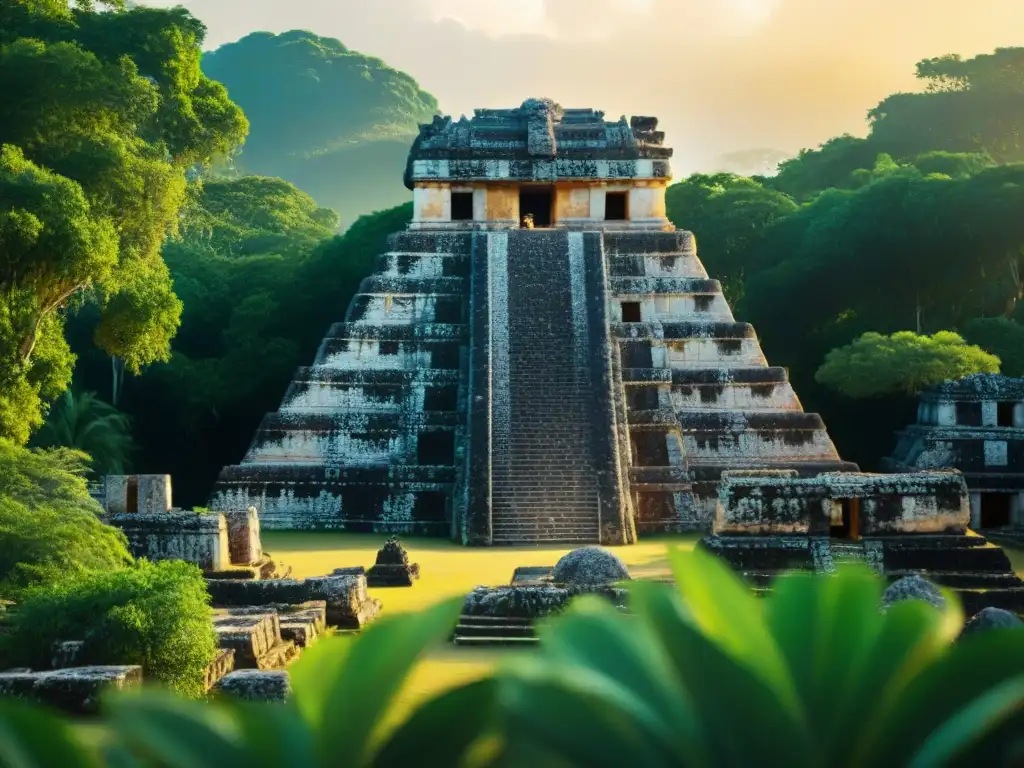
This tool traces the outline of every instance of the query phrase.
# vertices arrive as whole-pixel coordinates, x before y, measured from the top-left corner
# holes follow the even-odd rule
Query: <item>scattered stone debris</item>
[[[213,689],[215,693],[243,701],[274,703],[287,701],[291,695],[290,677],[285,670],[239,670],[227,674],[216,683]]]
[[[575,586],[595,586],[611,584],[616,582],[630,579],[629,572],[622,560],[608,550],[598,547],[585,547],[568,553],[557,562],[551,573],[551,580],[557,584]]]
[[[1024,621],[1016,614],[1006,610],[992,607],[986,607],[973,616],[965,625],[962,632],[962,636],[969,635],[994,629],[1019,629],[1024,627]]]
[[[142,683],[142,668],[138,666],[89,666],[37,672],[14,670],[0,672],[0,698],[19,698],[75,715],[94,714],[98,712],[101,696],[108,690],[124,690],[137,688]]]
[[[896,603],[907,600],[920,600],[940,609],[945,607],[945,599],[938,587],[920,576],[912,575],[901,579],[888,586],[882,597],[882,609],[887,610]]]
[[[366,573],[368,587],[401,587],[412,586],[414,580],[419,578],[419,564],[409,564],[409,558],[407,552],[397,537],[390,537],[378,552],[375,565]]]

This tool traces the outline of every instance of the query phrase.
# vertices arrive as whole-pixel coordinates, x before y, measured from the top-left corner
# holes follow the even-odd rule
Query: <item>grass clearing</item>
[[[421,577],[412,588],[373,588],[369,592],[383,603],[384,615],[420,610],[448,598],[466,594],[477,586],[497,586],[509,584],[516,566],[551,566],[574,547],[519,547],[467,548],[445,540],[402,537],[412,562],[420,564]],[[281,532],[263,532],[263,547],[282,568],[292,567],[292,577],[303,578],[328,574],[336,568],[362,565],[369,569],[387,536],[380,534]],[[418,704],[452,687],[483,677],[501,661],[515,654],[530,653],[527,649],[462,648],[447,646],[433,652],[413,671],[389,719],[395,723]],[[691,550],[700,536],[649,538],[634,546],[613,548],[635,577],[650,578],[670,575],[667,552],[669,545]],[[1006,549],[1016,571],[1024,578],[1024,551]]]

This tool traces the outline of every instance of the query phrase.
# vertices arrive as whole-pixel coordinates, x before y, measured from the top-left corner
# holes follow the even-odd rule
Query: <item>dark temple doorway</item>
[[[835,539],[856,540],[860,539],[860,498],[840,499],[840,518],[833,518],[830,530],[830,537]]]
[[[1006,527],[1011,525],[1012,495],[1005,493],[981,493],[981,500],[980,519],[979,528],[986,529]]]
[[[520,214],[521,220],[528,216],[532,216],[534,228],[546,228],[552,226],[553,216],[554,194],[554,187],[542,186],[527,186],[520,189]]]

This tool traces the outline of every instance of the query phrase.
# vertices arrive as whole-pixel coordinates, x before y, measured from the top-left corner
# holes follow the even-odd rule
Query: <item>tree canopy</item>
[[[816,380],[848,397],[866,398],[895,393],[915,395],[930,386],[949,380],[956,380],[975,373],[998,373],[1000,362],[998,358],[977,347],[969,345],[957,333],[941,332],[927,336],[905,331],[886,336],[868,332],[851,344],[831,351],[816,374]]]
[[[170,276],[160,254],[165,237],[175,230],[184,198],[186,169],[227,152],[245,137],[247,121],[222,88],[200,72],[200,50],[206,29],[183,9],[126,8],[112,1],[99,11],[91,3],[21,2],[5,8],[0,43],[0,225],[0,371],[0,434],[23,443],[41,422],[45,405],[68,386],[73,359],[62,336],[66,315],[86,302],[101,308],[94,341],[108,354],[119,357],[132,372],[169,357],[170,341],[180,322],[181,304],[172,291]]]

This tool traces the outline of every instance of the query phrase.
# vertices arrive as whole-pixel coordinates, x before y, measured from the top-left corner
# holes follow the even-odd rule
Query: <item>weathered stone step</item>
[[[457,645],[464,646],[484,647],[491,646],[527,646],[536,645],[538,641],[536,637],[523,637],[519,638],[501,637],[477,637],[457,635],[453,638],[453,643]]]

